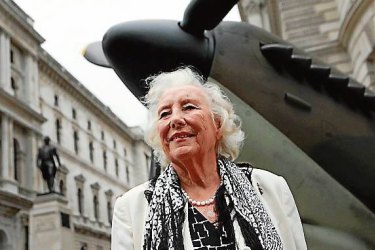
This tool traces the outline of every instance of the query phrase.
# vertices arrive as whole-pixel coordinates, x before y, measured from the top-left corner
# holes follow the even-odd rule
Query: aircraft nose
[[[198,71],[207,77],[209,74],[213,59],[214,51],[214,42],[209,32],[204,36],[200,37],[196,37],[182,30],[178,25],[178,21],[166,20],[144,20],[138,21],[127,22],[113,26],[107,31],[103,38],[103,51],[110,64],[120,78],[132,92],[137,97],[143,97],[147,89],[143,80],[149,76],[164,71],[170,71],[184,65],[194,65]]]

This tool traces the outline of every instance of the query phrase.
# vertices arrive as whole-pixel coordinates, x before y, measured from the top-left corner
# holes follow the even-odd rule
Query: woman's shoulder
[[[253,178],[262,179],[272,181],[277,181],[283,178],[282,176],[276,174],[266,170],[262,169],[254,168],[252,172],[252,174]]]
[[[278,184],[285,181],[283,177],[281,176],[266,170],[257,168],[252,164],[247,162],[239,162],[241,163],[236,163],[236,164],[246,176],[250,179],[251,183],[255,182],[259,183],[270,184]]]
[[[128,203],[128,201],[132,201],[145,198],[144,192],[147,188],[149,184],[149,181],[146,182],[141,184],[140,184],[132,188],[128,191],[117,197],[116,202],[117,203]]]
[[[271,179],[276,180],[282,178],[282,177],[269,171],[262,169],[256,168],[252,163],[246,162],[236,162],[237,167],[243,172],[247,175],[253,177],[260,178]]]

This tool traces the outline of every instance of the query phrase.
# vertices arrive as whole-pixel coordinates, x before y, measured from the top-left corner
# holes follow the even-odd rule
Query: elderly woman
[[[201,77],[188,68],[182,68],[173,72],[165,73],[149,78],[150,89],[144,100],[149,109],[150,121],[146,139],[155,151],[156,157],[165,169],[160,176],[146,183],[136,187],[117,199],[114,211],[112,230],[112,250],[153,249],[239,249],[266,250],[275,249],[298,250],[307,249],[300,218],[291,193],[284,179],[266,171],[252,168],[249,164],[237,164],[233,162],[238,156],[244,135],[241,129],[239,117],[234,113],[233,106],[217,85],[203,81]]]

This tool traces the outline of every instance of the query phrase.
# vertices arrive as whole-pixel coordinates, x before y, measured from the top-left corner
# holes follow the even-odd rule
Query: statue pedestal
[[[65,197],[57,193],[49,193],[47,194],[42,194],[37,196],[30,214],[30,249],[47,250],[53,250],[74,249],[74,237],[71,219],[71,212],[67,205],[68,202]]]

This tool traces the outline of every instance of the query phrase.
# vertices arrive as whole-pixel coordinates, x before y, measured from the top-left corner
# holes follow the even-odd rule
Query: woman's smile
[[[195,136],[194,134],[187,132],[178,132],[174,134],[168,139],[169,142],[176,141],[174,142],[179,142],[183,141],[187,139]]]
[[[215,148],[218,137],[218,129],[214,121],[209,100],[203,90],[195,86],[185,86],[181,87],[175,87],[165,91],[158,106],[158,130],[160,139],[163,143],[163,148],[166,155],[170,160],[179,158],[192,157],[203,155],[207,152],[215,153]]]

